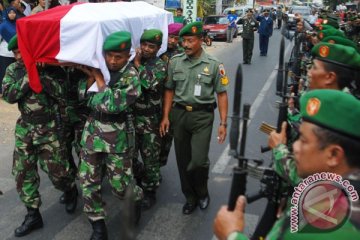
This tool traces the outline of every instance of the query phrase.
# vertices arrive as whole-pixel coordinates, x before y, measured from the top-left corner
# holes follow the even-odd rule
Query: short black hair
[[[347,163],[349,167],[356,168],[360,168],[360,163],[359,159],[360,153],[360,141],[356,140],[344,135],[324,128],[316,125],[313,129],[313,132],[318,139],[319,143],[319,149],[323,149],[332,144],[336,144],[340,146],[344,151]]]
[[[181,8],[177,8],[176,11],[180,11],[183,12],[183,9]]]
[[[337,64],[323,61],[325,70],[328,72],[335,72],[338,85],[340,89],[347,87],[351,89],[353,87],[351,84],[352,82],[356,82],[360,80],[359,77],[359,71],[341,66]]]

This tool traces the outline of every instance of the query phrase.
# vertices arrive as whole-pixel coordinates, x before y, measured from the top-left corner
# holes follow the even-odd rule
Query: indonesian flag
[[[164,10],[141,1],[135,2],[122,2],[90,3],[74,4],[65,6],[61,6],[23,18],[19,19],[17,23],[18,45],[25,65],[29,75],[30,87],[37,93],[41,92],[42,88],[36,66],[36,62],[54,63],[64,63],[69,62],[99,68],[103,74],[106,82],[110,81],[110,75],[107,69],[102,48],[105,38],[110,34],[117,31],[129,31],[132,35],[132,48],[131,53],[134,54],[134,49],[140,46],[140,38],[144,30],[154,28],[162,30],[163,34],[163,43],[158,54],[165,52],[167,47],[167,38],[168,24],[173,23],[173,17],[171,13]],[[95,83],[93,91],[97,91]]]

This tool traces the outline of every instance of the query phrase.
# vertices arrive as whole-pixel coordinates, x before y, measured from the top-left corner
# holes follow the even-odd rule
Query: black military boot
[[[155,205],[156,201],[156,192],[154,191],[144,191],[144,197],[142,201],[141,206],[142,210],[146,211],[147,210],[151,208],[151,207]]]
[[[100,219],[95,221],[89,220],[92,226],[93,230],[93,232],[91,236],[90,240],[107,240],[108,238],[107,234],[107,230],[106,225],[104,219]]]
[[[64,192],[64,197],[65,209],[67,213],[74,213],[75,210],[77,206],[77,201],[78,191],[76,186],[74,186],[71,190]]]
[[[27,210],[28,212],[21,226],[15,229],[15,235],[16,237],[20,237],[24,236],[28,234],[34,230],[43,227],[43,223],[41,215],[38,208],[33,208],[27,207]]]

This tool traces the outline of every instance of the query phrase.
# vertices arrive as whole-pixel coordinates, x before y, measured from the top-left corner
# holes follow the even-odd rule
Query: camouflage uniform
[[[136,101],[134,106],[135,118],[136,140],[136,145],[135,158],[139,149],[145,168],[144,176],[141,180],[141,185],[144,190],[149,191],[153,191],[159,186],[160,168],[159,156],[161,148],[161,138],[159,132],[159,128],[161,117],[161,107],[163,91],[163,87],[166,76],[166,62],[157,57],[148,60],[142,61],[140,67],[138,68],[142,90],[142,94]]]
[[[130,64],[128,64],[118,71],[110,73],[111,77],[109,84],[98,93],[90,93],[86,91],[86,81],[82,82],[79,87],[80,93],[80,99],[87,98],[87,105],[92,111],[85,125],[82,137],[81,144],[83,148],[80,154],[81,162],[79,172],[81,187],[83,191],[84,205],[84,211],[92,221],[96,221],[105,217],[104,204],[101,197],[101,184],[103,176],[103,169],[106,168],[106,173],[112,188],[113,194],[120,198],[124,197],[126,187],[133,181],[132,168],[132,162],[135,133],[133,125],[133,119],[129,119],[131,115],[130,110],[130,106],[134,103],[141,92],[140,84],[138,78],[138,71]],[[134,189],[135,193],[135,200],[140,200],[142,197],[142,190],[137,185]]]
[[[160,166],[165,166],[167,163],[169,153],[172,145],[173,137],[173,129],[171,125],[170,128],[168,132],[165,136],[162,137],[161,149],[160,154]],[[175,49],[168,49],[167,52],[164,53],[160,56],[167,64],[171,58],[176,55],[184,52],[184,49],[181,47],[179,46]]]
[[[166,52],[161,55],[160,58],[167,63],[169,62],[169,61],[173,56],[184,52],[184,49],[182,47],[178,46],[174,49],[170,49],[168,48]]]
[[[82,134],[86,120],[89,114],[90,109],[86,105],[85,101],[80,102],[78,94],[78,87],[80,80],[86,78],[86,77],[82,71],[67,67],[65,70],[67,75],[66,80],[63,84],[65,95],[66,100],[65,104],[61,106],[61,112],[63,121],[64,133],[64,139],[66,142],[66,152],[70,165],[72,175],[73,173],[76,177],[77,171],[77,167],[74,160],[72,152],[73,146],[76,153],[79,157],[81,148],[80,143]]]
[[[40,178],[37,170],[39,162],[41,170],[47,173],[50,179],[56,188],[62,191],[69,191],[75,185],[73,176],[69,174],[69,164],[61,154],[57,125],[59,117],[59,107],[56,99],[63,99],[63,90],[59,83],[65,76],[63,71],[58,67],[47,67],[39,72],[41,81],[43,86],[43,91],[38,94],[34,93],[29,87],[28,75],[24,66],[17,63],[17,62],[10,65],[7,69],[3,84],[3,96],[6,101],[10,103],[18,103],[18,107],[21,113],[21,115],[17,121],[15,131],[15,144],[12,173],[15,177],[17,190],[23,203],[28,207],[35,208],[39,208],[41,204],[40,195],[38,191],[40,183]]]

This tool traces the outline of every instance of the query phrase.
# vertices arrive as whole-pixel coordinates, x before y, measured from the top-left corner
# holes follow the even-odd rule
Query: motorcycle
[[[208,30],[203,30],[203,39],[204,43],[208,46],[211,46],[212,45],[213,37],[209,34],[209,30],[207,29]]]

